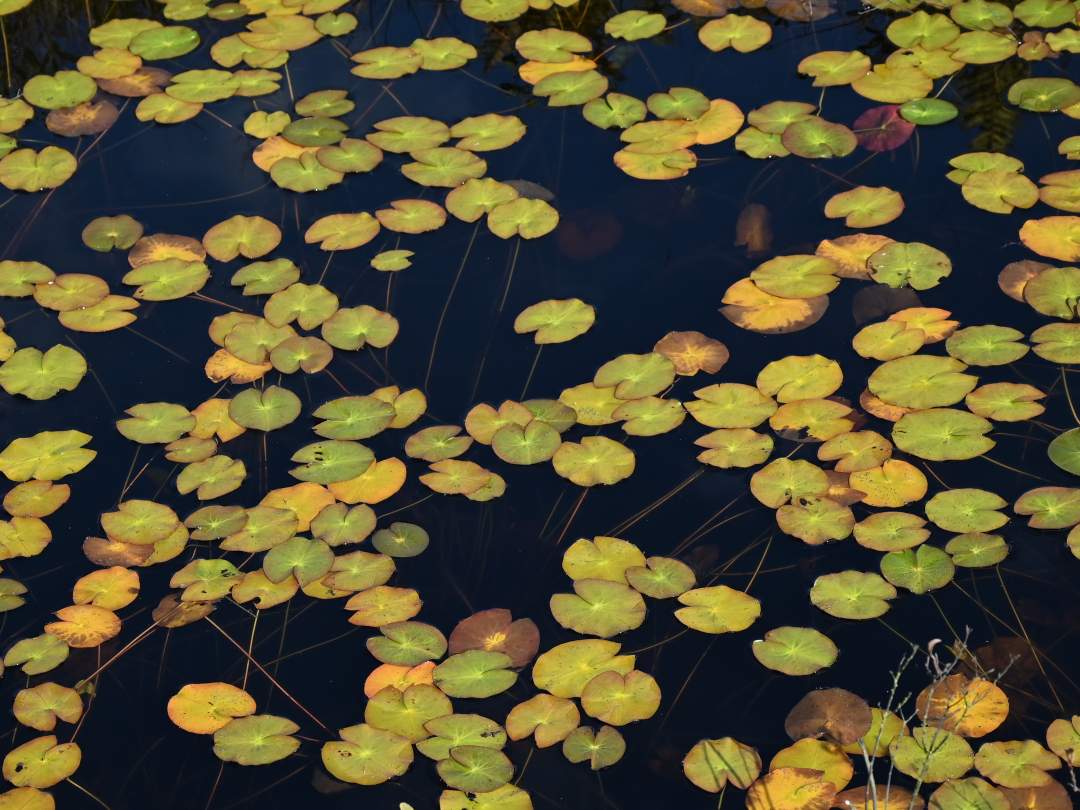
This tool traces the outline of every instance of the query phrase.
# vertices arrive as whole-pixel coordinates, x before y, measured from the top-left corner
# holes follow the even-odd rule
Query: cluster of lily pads
[[[257,504],[202,504],[183,518],[164,500],[121,497],[81,548],[95,570],[79,578],[54,620],[6,648],[2,664],[33,678],[56,669],[74,650],[99,649],[122,632],[121,611],[141,596],[140,568],[176,565],[140,642],[153,630],[213,621],[215,608],[230,601],[266,611],[296,598],[342,601],[343,622],[370,630],[365,649],[377,663],[365,681],[362,721],[332,731],[300,705],[306,717],[260,713],[246,683],[187,683],[163,705],[176,727],[211,737],[217,758],[245,767],[277,763],[301,748],[300,721],[317,725],[322,765],[337,780],[370,787],[403,775],[420,752],[447,786],[438,801],[443,810],[532,808],[504,746],[525,738],[596,770],[616,765],[627,747],[620,727],[650,719],[662,705],[661,687],[614,638],[642,626],[651,604],[674,599],[673,617],[687,628],[709,635],[746,632],[763,614],[756,596],[698,576],[678,555],[650,555],[621,537],[578,538],[561,557],[573,591],[551,595],[550,616],[579,639],[546,646],[535,623],[500,608],[481,610],[445,631],[421,619],[423,599],[397,577],[396,559],[420,556],[431,540],[419,524],[385,521],[371,508],[400,492],[414,466],[392,454],[378,460],[363,440],[411,428],[428,413],[425,391],[388,385],[360,393],[343,393],[310,410],[315,440],[289,451],[295,484],[263,489]],[[694,440],[702,466],[746,476],[745,489],[774,515],[778,532],[813,547],[848,539],[873,553],[877,571],[849,569],[820,575],[807,592],[810,605],[841,621],[877,620],[895,600],[944,588],[960,568],[994,567],[1008,556],[1006,497],[971,486],[930,491],[937,463],[985,457],[1011,422],[1053,433],[1047,457],[1062,470],[1080,476],[1080,427],[1065,430],[1040,422],[1049,390],[996,374],[1030,353],[1051,365],[1080,363],[1080,269],[1027,259],[1002,270],[1000,289],[1053,321],[1027,335],[1006,325],[962,326],[943,308],[907,307],[861,329],[851,340],[856,355],[879,363],[864,379],[848,380],[839,361],[816,354],[787,356],[766,364],[751,382],[713,381],[684,402],[670,395],[679,378],[719,374],[730,356],[724,342],[696,331],[673,331],[599,364],[593,378],[547,397],[474,404],[461,422],[416,428],[401,442],[403,457],[429,465],[417,478],[435,493],[488,502],[508,489],[497,465],[546,465],[581,489],[618,483],[635,473],[636,453],[604,428],[618,424],[625,437],[657,437],[691,420],[711,429]],[[27,194],[54,189],[75,174],[81,157],[60,146],[19,147],[19,132],[40,110],[57,137],[102,136],[135,97],[137,119],[151,125],[181,125],[227,99],[253,99],[242,131],[259,141],[250,157],[284,193],[319,192],[406,154],[398,171],[420,187],[449,189],[441,203],[420,196],[304,222],[304,242],[331,254],[363,248],[384,228],[406,238],[462,220],[506,240],[543,238],[559,225],[558,211],[522,184],[488,178],[484,152],[511,147],[527,134],[519,116],[493,112],[448,123],[412,114],[383,120],[351,138],[349,92],[326,88],[292,101],[291,111],[259,109],[255,99],[277,93],[293,54],[329,38],[361,80],[392,82],[422,71],[456,71],[478,57],[476,47],[454,36],[350,51],[340,42],[359,25],[342,0],[170,1],[159,20],[120,17],[90,28],[91,51],[70,69],[29,79],[18,97],[0,100],[0,185]],[[196,297],[227,264],[246,304],[209,320],[205,377],[223,387],[203,401],[130,403],[115,429],[176,465],[175,491],[204,503],[236,493],[254,462],[221,449],[251,430],[265,437],[305,416],[294,380],[330,371],[338,355],[390,346],[401,326],[393,314],[366,303],[346,308],[323,274],[314,280],[279,249],[282,230],[263,215],[237,213],[202,235],[148,234],[131,215],[95,218],[81,233],[87,249],[127,252],[123,296],[97,275],[56,271],[33,260],[0,260],[0,297],[30,299],[75,333],[127,329],[143,303]],[[1066,0],[932,2],[879,1],[893,50],[878,64],[859,51],[814,53],[796,66],[822,93],[817,101],[771,101],[744,113],[734,104],[679,85],[642,100],[611,90],[592,40],[567,26],[527,30],[513,38],[519,77],[552,107],[580,106],[588,124],[621,132],[614,164],[634,179],[677,179],[698,164],[692,148],[727,141],[746,157],[823,159],[898,148],[917,132],[958,115],[933,87],[968,66],[1080,53],[1076,3]],[[792,711],[785,726],[795,744],[778,752],[764,771],[758,751],[729,737],[702,739],[685,756],[689,782],[710,793],[740,787],[751,810],[922,807],[921,786],[939,784],[928,800],[938,810],[1068,807],[1068,795],[1048,771],[1080,764],[1080,719],[1057,719],[1046,730],[1046,748],[1034,740],[967,743],[1001,726],[1010,706],[993,672],[945,674],[924,690],[907,718],[840,690],[811,691]],[[804,329],[821,319],[841,278],[926,291],[948,278],[953,262],[931,245],[858,232],[821,241],[814,254],[775,255],[726,289],[721,312],[735,326],[766,334]],[[0,450],[0,472],[14,484],[3,497],[0,560],[35,557],[51,544],[50,518],[70,499],[70,477],[96,461],[90,435],[73,429],[15,437]],[[43,680],[15,695],[15,719],[43,735],[13,747],[3,760],[1,807],[52,808],[50,789],[77,773],[84,695],[113,657],[71,686]],[[948,175],[971,205],[1000,215],[1041,203],[1066,213],[1026,221],[1018,238],[1043,259],[1080,262],[1077,171],[1055,171],[1032,183],[1018,159],[995,151],[954,157]],[[689,22],[708,51],[745,53],[770,43],[773,19],[812,24],[832,12],[830,3],[742,0],[680,0],[666,12],[613,12],[603,30],[615,42],[642,42]],[[0,320],[0,385],[8,395],[39,401],[76,390],[90,368],[77,348],[21,346]],[[813,628],[779,625],[763,631],[749,648],[764,668],[793,678],[819,673],[837,661],[837,644]],[[594,326],[596,309],[578,298],[541,300],[518,313],[512,330],[540,347],[572,341]],[[1031,488],[1012,503],[1032,528],[1059,531],[1080,558],[1080,487]],[[901,216],[904,199],[889,188],[856,186],[827,200],[824,213],[851,228],[877,228]],[[1080,87],[1065,76],[1023,78],[1007,89],[1007,103],[1032,113],[1080,118]],[[576,1],[462,0],[460,13],[495,26]],[[212,43],[212,66],[172,74],[147,62],[180,60],[203,42],[188,20],[245,25]],[[847,125],[824,119],[825,89],[845,87],[876,104]],[[471,710],[520,682],[529,666],[533,692],[498,721]],[[369,258],[374,270],[392,273],[409,269],[413,251],[397,246]],[[27,589],[17,578],[1,578],[0,611],[21,608]],[[884,757],[913,787],[876,784],[872,761]],[[1057,147],[1066,160],[1080,156],[1076,135]],[[848,789],[860,754],[868,783]],[[239,644],[239,652],[288,697],[281,685]],[[0,0],[0,20],[29,2]],[[75,727],[65,743],[54,734],[59,721]]]
[[[933,682],[918,693],[913,707],[873,708],[858,695],[836,688],[811,691],[790,710],[784,728],[795,744],[776,752],[763,774],[763,760],[754,748],[730,737],[701,740],[690,750],[683,763],[687,777],[702,790],[717,794],[729,786],[746,790],[746,806],[752,810],[818,807],[936,808],[941,809],[1032,807],[1057,809],[1071,807],[1069,793],[1047,772],[1077,764],[1077,719],[1053,721],[1045,730],[1046,747],[1032,739],[982,742],[976,751],[968,740],[983,738],[1003,724],[1011,710],[1008,697],[995,681],[1002,673],[956,671],[955,663],[942,668]],[[852,757],[866,766],[866,784],[848,788],[856,772]],[[889,779],[876,779],[873,765],[882,758],[889,758]],[[916,787],[915,793],[892,782],[896,772],[910,778]],[[922,798],[917,789],[924,785],[935,785],[927,800]]]

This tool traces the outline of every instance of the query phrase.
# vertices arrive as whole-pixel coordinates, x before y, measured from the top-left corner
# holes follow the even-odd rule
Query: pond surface
[[[43,110],[13,136],[21,147],[63,146],[79,157],[76,173],[54,189],[0,198],[0,257],[103,278],[115,294],[132,294],[125,251],[95,252],[79,236],[94,218],[129,214],[149,233],[195,237],[234,215],[265,217],[280,230],[281,242],[267,257],[292,259],[305,282],[333,290],[342,308],[368,305],[392,314],[401,328],[390,346],[338,352],[325,372],[265,375],[255,387],[283,386],[300,398],[300,418],[269,433],[249,429],[220,448],[247,466],[241,486],[205,503],[175,489],[182,466],[167,459],[161,443],[138,444],[118,432],[115,422],[137,403],[175,403],[187,408],[252,387],[209,380],[203,364],[218,349],[207,335],[212,318],[231,312],[262,313],[267,296],[245,296],[228,279],[250,259],[207,260],[212,274],[201,290],[172,300],[141,300],[132,325],[99,334],[67,329],[32,297],[0,299],[0,316],[18,347],[71,346],[89,366],[77,388],[46,399],[0,394],[0,447],[42,431],[76,430],[92,435],[93,463],[66,479],[71,499],[45,519],[53,541],[30,559],[5,559],[3,576],[26,586],[25,604],[3,614],[0,648],[37,635],[71,599],[72,583],[97,568],[82,552],[84,538],[102,536],[100,516],[135,498],[166,504],[182,519],[207,503],[254,507],[269,490],[295,485],[289,456],[314,440],[312,411],[324,402],[393,385],[426,393],[427,411],[414,425],[363,439],[377,459],[404,459],[408,478],[393,496],[373,505],[380,529],[400,520],[425,528],[431,543],[418,557],[398,557],[391,586],[416,589],[424,605],[416,618],[446,633],[476,610],[505,608],[539,627],[540,652],[583,637],[553,619],[549,598],[574,590],[559,561],[575,539],[617,535],[650,556],[674,556],[694,569],[699,587],[724,585],[760,600],[761,616],[741,633],[684,632],[672,599],[650,599],[643,623],[614,638],[658,684],[663,696],[652,717],[620,726],[627,750],[619,762],[596,772],[526,738],[505,745],[516,783],[539,809],[742,807],[743,790],[706,793],[687,780],[681,762],[698,740],[731,737],[759,751],[764,769],[789,740],[784,716],[808,690],[841,686],[883,706],[910,645],[940,651],[960,639],[972,651],[955,670],[999,683],[1011,701],[1009,715],[987,740],[1044,740],[1048,723],[1079,711],[1077,561],[1065,541],[1068,528],[1032,529],[1012,505],[1035,486],[1072,487],[1074,474],[1047,458],[1048,442],[1078,424],[1066,392],[1074,370],[1030,352],[1011,362],[970,366],[979,383],[1027,383],[1047,393],[1036,421],[994,421],[992,450],[948,462],[895,450],[929,481],[928,498],[948,488],[978,488],[1002,496],[1008,557],[994,565],[965,567],[926,594],[900,586],[881,620],[841,619],[811,605],[807,594],[819,576],[845,571],[878,572],[883,554],[852,539],[812,545],[785,534],[748,485],[761,464],[726,469],[698,462],[694,441],[712,429],[690,417],[662,436],[627,436],[618,424],[572,426],[563,442],[597,434],[626,444],[636,458],[633,474],[611,486],[579,487],[544,463],[512,466],[476,442],[464,456],[505,479],[505,494],[486,502],[432,492],[420,479],[429,464],[405,454],[404,441],[423,427],[462,424],[475,404],[557,397],[619,354],[646,354],[669,331],[696,331],[725,343],[731,357],[718,373],[681,377],[651,394],[685,402],[711,383],[753,383],[765,364],[790,356],[822,355],[840,364],[844,382],[819,395],[856,404],[881,360],[856,353],[851,340],[862,328],[910,307],[940,307],[963,327],[994,323],[1030,333],[1075,314],[1075,298],[1055,291],[1070,316],[1053,318],[998,288],[998,274],[1010,261],[1037,260],[1064,266],[1071,261],[1033,252],[1018,236],[1024,221],[1077,211],[1074,179],[1071,206],[996,213],[971,205],[945,173],[961,153],[998,152],[1017,158],[1031,181],[1071,167],[1057,145],[1077,131],[1074,113],[1025,111],[1005,98],[1012,84],[1027,77],[1076,78],[1076,57],[1066,51],[1034,62],[1013,55],[937,77],[929,94],[956,105],[958,119],[922,127],[888,151],[857,148],[843,157],[752,159],[732,144],[692,145],[698,164],[683,177],[650,181],[627,176],[613,161],[619,130],[593,127],[576,106],[551,107],[519,75],[515,40],[524,32],[558,27],[587,36],[611,91],[643,99],[671,88],[692,88],[747,112],[777,100],[802,102],[862,135],[854,119],[881,103],[841,85],[822,91],[795,67],[821,51],[860,51],[878,65],[897,49],[884,30],[908,12],[840,2],[810,23],[794,3],[735,11],[771,25],[771,41],[747,53],[707,50],[697,36],[707,19],[666,4],[623,5],[590,0],[491,24],[467,17],[457,3],[373,0],[334,9],[356,15],[357,29],[292,52],[277,91],[216,101],[182,124],[143,123],[132,113],[141,99],[111,96],[121,115],[102,133],[67,138],[48,131]],[[174,629],[155,627],[151,615],[178,570],[193,560],[225,557],[242,572],[258,570],[262,557],[191,540],[177,558],[138,570],[140,596],[117,611],[123,629],[96,647],[73,648],[62,665],[29,678],[9,662],[0,701],[37,684],[81,685],[84,719],[54,731],[61,743],[77,737],[83,758],[76,772],[46,788],[60,808],[398,807],[433,808],[446,788],[431,761],[418,753],[406,774],[371,787],[331,778],[320,761],[320,745],[365,718],[364,681],[379,663],[364,645],[379,629],[349,625],[343,599],[295,598],[262,610],[221,597],[210,619]],[[559,226],[537,239],[504,238],[454,218],[427,234],[381,232],[359,248],[329,253],[303,239],[312,222],[336,212],[374,212],[401,198],[443,202],[446,188],[419,186],[397,170],[410,157],[386,152],[381,165],[317,192],[282,189],[251,157],[260,140],[243,131],[253,111],[292,111],[295,100],[328,88],[346,90],[355,107],[340,116],[357,140],[386,118],[421,115],[447,124],[488,113],[518,116],[527,133],[508,148],[482,152],[487,174],[551,204]],[[818,321],[798,331],[768,334],[741,328],[720,312],[727,289],[772,257],[813,254],[820,241],[861,231],[932,246],[951,259],[951,273],[923,289],[844,278]],[[86,32],[108,20],[135,17],[191,27],[201,43],[185,55],[145,62],[173,73],[215,67],[210,46],[257,18],[165,20],[157,3],[35,3],[4,17],[13,95],[32,75],[66,70],[92,50]],[[170,722],[165,705],[186,683],[243,684],[261,713],[288,717],[300,726],[297,752],[269,765],[245,767],[215,758],[211,736],[188,733]],[[379,80],[351,76],[349,54],[426,37],[458,37],[479,52],[462,68]],[[768,630],[814,627],[840,650],[833,664],[799,677],[764,667],[751,648]],[[573,298],[593,306],[596,321],[582,336],[542,348],[513,328],[517,313],[538,302]],[[888,187],[903,197],[903,214],[884,224],[856,230],[822,213],[834,194],[864,187]],[[514,686],[488,699],[454,698],[454,710],[504,721],[510,709],[538,693],[526,665]],[[631,8],[665,15],[664,32],[632,43],[604,34],[606,20]],[[776,440],[771,456],[817,462],[817,439],[756,427]],[[899,677],[898,697],[919,693],[932,679],[922,651]],[[372,256],[395,248],[415,252],[399,273],[372,269]],[[9,718],[4,752],[42,734]],[[866,413],[854,427],[889,437],[894,424]],[[928,546],[943,548],[957,533],[929,524]],[[736,244],[738,222],[751,223],[751,247]],[[527,807],[482,799],[448,807]],[[777,798],[776,810],[828,806]],[[889,508],[853,504],[856,521]],[[851,787],[867,783],[860,755]],[[922,517],[919,497],[897,508]],[[996,27],[1018,39],[1031,27]],[[942,341],[920,353],[947,357]],[[890,762],[881,756],[874,765],[882,781]],[[278,6],[256,2],[252,16]]]

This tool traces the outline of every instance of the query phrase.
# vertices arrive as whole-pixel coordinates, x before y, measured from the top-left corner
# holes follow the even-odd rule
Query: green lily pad
[[[889,610],[889,601],[895,598],[897,593],[895,587],[877,574],[857,571],[845,571],[819,576],[814,582],[810,592],[810,602],[828,614],[839,618],[861,620],[877,618]]]
[[[157,261],[152,261],[133,269],[122,277],[123,283],[137,287],[132,294],[137,299],[151,301],[164,301],[175,300],[197,292],[206,284],[210,277],[210,271],[206,264],[200,261],[187,261],[176,257]]]
[[[10,480],[19,482],[31,479],[37,480],[54,481],[82,470],[96,457],[97,452],[84,447],[92,437],[88,434],[75,430],[39,432],[33,436],[13,439],[0,454],[0,471]]]
[[[369,638],[366,642],[367,649],[379,662],[412,667],[425,661],[439,659],[447,650],[447,640],[437,628],[420,622],[405,621],[381,626],[379,630],[382,635]],[[463,683],[468,683],[471,670],[458,675]],[[451,692],[443,689],[444,693],[455,697]],[[470,670],[466,665],[463,669]]]
[[[393,316],[365,304],[352,308],[340,308],[320,326],[322,338],[334,348],[350,351],[355,351],[367,345],[377,348],[384,348],[392,343],[398,332],[398,322]]]
[[[588,681],[581,694],[582,707],[587,715],[613,726],[620,726],[652,717],[658,709],[661,701],[661,690],[654,678],[648,674],[635,669],[625,674],[609,670],[598,674]]]
[[[824,496],[828,490],[829,485],[826,473],[811,462],[781,458],[774,460],[753,475],[750,481],[750,489],[755,498],[770,508],[776,509],[791,501]]]
[[[481,177],[487,172],[487,162],[465,149],[454,147],[435,147],[413,151],[409,154],[415,162],[404,164],[400,170],[410,180],[426,187],[456,188],[467,180]]]
[[[336,556],[330,572],[325,579],[327,585],[333,588],[344,588],[350,590],[360,591],[386,584],[395,572],[395,566],[392,559],[382,554],[372,554],[361,550]],[[321,537],[326,543],[333,545],[327,538]]]
[[[1054,112],[1070,106],[1080,101],[1080,86],[1070,79],[1063,77],[1038,77],[1018,80],[1010,86],[1007,96],[1009,102],[1025,110],[1041,113]]]
[[[433,676],[435,685],[446,694],[452,697],[467,698],[487,698],[505,691],[517,681],[517,673],[509,669],[512,660],[505,653],[482,650],[468,650],[449,657],[434,669]]]
[[[951,557],[954,564],[961,567],[970,568],[989,567],[1003,561],[1008,555],[1009,547],[1001,536],[977,532],[972,532],[959,535],[951,539],[945,546],[945,550]]]
[[[988,420],[962,410],[943,408],[931,408],[927,410],[908,412],[895,423],[892,433],[893,442],[900,450],[930,461],[965,460],[981,455],[994,447],[996,443],[986,435],[992,430],[992,424]]]
[[[583,635],[593,635],[606,638],[637,628],[644,622],[646,609],[644,601],[638,592],[621,583],[597,579],[575,579],[574,584],[575,594],[554,594],[550,600],[550,608],[553,616],[561,626]]]
[[[411,257],[415,255],[413,251],[403,249],[383,251],[373,257],[370,262],[371,267],[381,272],[398,272],[412,266]]]
[[[70,652],[68,644],[58,637],[48,634],[42,634],[37,636],[21,639],[9,648],[3,659],[4,665],[8,667],[18,666],[28,676],[45,673],[57,667],[66,660]]]
[[[351,56],[352,61],[357,62],[357,66],[351,69],[351,73],[362,78],[383,80],[396,79],[417,72],[422,65],[423,57],[421,53],[409,47],[381,46],[356,53]]]
[[[330,571],[334,558],[332,550],[324,541],[295,536],[271,548],[263,558],[262,568],[269,581],[279,583],[293,576],[302,587],[317,580]]]
[[[602,436],[584,436],[579,443],[564,441],[554,453],[552,460],[556,473],[578,485],[585,487],[614,484],[628,477],[633,473],[636,463],[634,453],[623,444]]]
[[[534,342],[539,345],[567,342],[589,330],[595,321],[595,309],[577,298],[571,299],[542,301],[526,308],[514,320],[514,331],[519,334],[534,333]]]
[[[366,136],[367,140],[382,150],[397,153],[403,153],[440,146],[451,137],[449,128],[444,123],[430,118],[409,116],[401,116],[377,122],[374,126],[375,131]]]
[[[710,20],[698,31],[698,39],[711,51],[721,51],[729,47],[740,53],[749,53],[762,47],[772,39],[772,29],[767,22],[747,15],[735,14],[728,14],[719,19]]]
[[[783,532],[811,545],[817,545],[830,541],[841,540],[850,535],[855,522],[854,516],[849,508],[828,498],[805,498],[779,507],[776,514],[777,524]]]
[[[452,70],[463,67],[466,63],[477,56],[477,49],[470,44],[455,37],[439,37],[432,39],[415,39],[409,47],[421,56],[421,69],[426,70],[443,71]]]
[[[549,74],[533,86],[533,94],[539,97],[548,98],[548,107],[580,106],[605,94],[609,88],[608,79],[596,70],[570,71]]]
[[[1060,468],[1075,475],[1080,475],[1080,428],[1073,428],[1058,435],[1050,444],[1047,450],[1047,454],[1051,461]],[[0,366],[0,376],[4,369]]]
[[[1061,762],[1057,756],[1034,740],[1021,740],[983,743],[974,757],[974,765],[981,775],[1005,788],[1024,788],[1037,787],[1049,784],[1052,779],[1045,771],[1060,768]]]
[[[369,699],[365,707],[364,721],[372,727],[397,734],[415,743],[429,736],[429,732],[424,728],[427,721],[452,714],[453,708],[450,700],[431,684],[415,684],[401,690],[392,686],[385,687]]]
[[[582,112],[586,121],[595,126],[602,129],[609,129],[613,128],[626,129],[644,120],[647,114],[646,104],[635,97],[615,92],[611,92],[602,97],[591,100],[582,106]]]
[[[42,109],[51,110],[70,108],[91,100],[97,92],[97,86],[93,79],[76,71],[62,70],[52,75],[39,74],[27,81],[23,89],[23,97],[31,104]]]
[[[77,162],[74,156],[68,150],[52,146],[47,146],[39,151],[27,148],[12,151],[0,159],[0,184],[10,190],[34,192],[55,188],[63,184],[75,173]]]
[[[314,429],[317,434],[326,438],[341,440],[356,440],[368,438],[381,432],[394,420],[396,413],[393,405],[370,396],[348,396],[329,401],[318,407],[313,413],[314,418],[325,420],[315,425]]]
[[[934,727],[918,727],[913,729],[911,735],[902,735],[895,738],[890,746],[890,757],[897,770],[912,778],[931,783],[943,782],[961,777],[972,767],[975,758],[970,745],[961,737],[946,730]]]
[[[184,588],[180,598],[184,601],[210,601],[220,599],[228,594],[236,578],[240,576],[239,569],[226,559],[199,559],[187,564],[173,575],[170,581],[170,587]]]
[[[984,780],[976,777],[950,779],[937,788],[929,797],[929,804],[932,810],[1009,810],[1010,804],[1007,795]]]
[[[1080,490],[1064,487],[1049,486],[1036,488],[1025,493],[1015,502],[1014,509],[1018,514],[1030,516],[1027,524],[1034,528],[1053,529],[1070,527],[1080,522]]]
[[[927,516],[933,523],[943,530],[956,533],[979,532],[989,532],[1001,527],[1007,522],[1008,518],[997,510],[1006,507],[1008,502],[994,493],[979,489],[967,488],[956,488],[937,493],[926,504],[925,508]]]
[[[833,664],[838,656],[839,652],[836,646],[827,636],[811,628],[784,626],[767,631],[763,639],[754,640],[751,648],[755,658],[765,667],[788,675],[799,676],[810,675]]]
[[[821,51],[806,57],[799,62],[797,69],[800,74],[812,76],[814,80],[813,85],[817,87],[844,86],[866,74],[871,66],[871,59],[859,51]]]
[[[81,761],[81,750],[75,742],[60,743],[53,734],[35,738],[10,750],[3,760],[3,777],[17,787],[28,787],[40,789],[47,789],[63,781],[75,773]]]
[[[664,599],[677,597],[694,587],[696,580],[693,570],[683,562],[672,558],[654,556],[647,558],[644,565],[631,566],[625,569],[624,574],[626,581],[636,590],[654,599]]]
[[[900,105],[898,112],[903,119],[919,126],[933,126],[947,123],[958,117],[959,111],[955,105],[943,99],[926,98],[910,101]]]
[[[315,154],[305,152],[297,158],[281,158],[272,165],[270,171],[274,183],[280,187],[300,193],[323,190],[342,181],[344,177],[343,173],[328,168],[318,160]]]
[[[450,750],[462,746],[475,746],[500,749],[506,744],[507,736],[502,726],[485,717],[473,714],[450,714],[431,719],[424,723],[424,727],[430,736],[416,743],[418,751],[429,758],[438,761],[448,758]]]
[[[376,729],[366,724],[360,724],[341,729],[339,733],[343,740],[324,743],[321,750],[321,759],[328,772],[335,778],[348,783],[369,786],[380,784],[405,773],[413,762],[413,751],[409,740],[394,733]]]
[[[262,390],[251,388],[242,391],[229,402],[229,417],[238,424],[247,428],[263,431],[271,431],[288,425],[298,417],[301,411],[301,403],[298,397],[287,389],[271,385]]]
[[[968,366],[957,358],[920,354],[895,359],[882,364],[868,377],[867,384],[870,392],[888,403],[908,408],[924,409],[937,408],[958,403],[977,386],[978,378],[973,375],[963,373]]]
[[[498,204],[487,213],[487,226],[492,233],[502,239],[508,239],[515,235],[525,239],[535,239],[546,235],[555,229],[559,221],[558,212],[544,200],[520,197],[511,201]]]
[[[1037,401],[1046,397],[1045,393],[1031,385],[1014,383],[991,383],[980,387],[968,394],[964,401],[967,408],[977,415],[996,421],[1011,422],[1025,421],[1037,417],[1045,411],[1045,407]],[[1039,351],[1038,345],[1035,350],[1038,355]]]
[[[514,768],[509,758],[499,750],[481,746],[461,746],[449,749],[449,756],[437,762],[437,770],[440,776],[447,785],[471,793],[487,793],[507,784],[513,776]]]
[[[612,16],[604,23],[604,32],[612,37],[629,41],[636,41],[653,37],[663,31],[667,24],[665,17],[661,14],[637,10],[630,10]]]
[[[683,772],[695,786],[709,793],[720,793],[729,783],[740,789],[747,789],[761,773],[761,760],[756,750],[730,737],[718,739],[704,739],[697,742],[689,751],[683,761]]]
[[[457,218],[466,222],[475,222],[502,204],[517,199],[519,194],[513,187],[490,178],[470,179],[448,193],[445,200],[447,210]]]
[[[615,764],[621,759],[626,749],[625,739],[615,728],[605,725],[595,731],[590,726],[581,726],[572,731],[562,743],[562,754],[572,763],[589,762],[591,770],[596,771]]]
[[[202,243],[208,254],[218,261],[227,262],[241,256],[250,259],[258,258],[272,251],[280,243],[282,236],[280,229],[273,223],[260,216],[235,215],[211,227],[203,236]]]
[[[302,481],[309,481],[321,484],[328,484],[347,480],[363,474],[374,462],[374,455],[367,447],[352,441],[328,440],[310,444],[300,449],[291,457],[292,461],[301,462],[302,466],[291,469],[290,474]]]
[[[241,486],[246,476],[246,468],[243,462],[224,455],[215,455],[204,460],[188,464],[176,479],[177,491],[184,495],[195,490],[198,500],[210,500],[232,492]]]
[[[143,444],[167,444],[175,441],[195,427],[196,419],[186,407],[172,403],[157,402],[137,404],[126,410],[129,418],[117,420],[117,430],[128,439]]]
[[[166,27],[145,28],[134,35],[125,46],[133,54],[150,61],[172,59],[185,55],[196,49],[200,43],[200,36],[195,30],[186,26],[164,26]]]
[[[328,169],[345,174],[353,174],[370,172],[382,162],[383,156],[382,150],[367,141],[349,138],[345,138],[334,144],[321,146],[316,153],[317,160]]]
[[[895,288],[909,286],[916,290],[925,290],[937,286],[941,279],[951,274],[952,264],[948,257],[937,249],[919,242],[894,242],[884,246],[871,255],[867,261],[871,276],[874,280]]]
[[[214,754],[223,761],[246,765],[265,765],[287,758],[299,748],[300,741],[292,735],[300,730],[299,726],[287,718],[271,715],[255,715],[247,717],[234,718],[225,726],[214,733]]]
[[[675,611],[675,617],[683,624],[700,632],[715,634],[741,631],[749,627],[760,616],[761,606],[760,601],[743,592],[722,585],[697,588],[685,592],[678,597],[678,601],[685,606]]]
[[[950,556],[940,549],[925,544],[913,549],[889,552],[882,559],[880,565],[883,576],[892,584],[918,594],[941,588],[948,584],[954,577],[955,567]]]
[[[44,352],[34,348],[19,349],[0,365],[0,385],[10,396],[20,395],[32,400],[45,400],[53,397],[61,391],[72,391],[77,387],[87,372],[86,360],[79,352],[65,345],[56,345]]]
[[[602,639],[580,639],[556,645],[539,656],[534,663],[532,673],[534,685],[558,697],[579,697],[586,686],[597,674],[610,671],[626,674],[634,668],[634,655],[619,655],[620,643]]]
[[[780,140],[784,148],[797,156],[810,159],[817,159],[843,157],[853,152],[857,145],[857,138],[846,126],[826,121],[816,116],[811,116],[791,123],[783,130]]]
[[[393,522],[388,528],[377,531],[372,539],[372,543],[378,551],[391,557],[398,557],[405,558],[417,556],[427,548],[429,543],[428,533],[421,527],[411,523]]]
[[[92,249],[99,252],[108,252],[115,249],[126,250],[132,247],[143,234],[143,226],[138,221],[127,215],[121,215],[112,217],[97,217],[85,226],[81,234],[83,243]]]

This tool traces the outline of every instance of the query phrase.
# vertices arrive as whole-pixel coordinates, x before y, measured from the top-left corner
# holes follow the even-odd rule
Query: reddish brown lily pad
[[[477,612],[458,623],[449,637],[449,650],[452,655],[471,650],[481,650],[503,653],[510,657],[512,669],[523,667],[535,657],[539,646],[539,632],[534,622],[530,619],[513,620],[510,610],[496,608]]]

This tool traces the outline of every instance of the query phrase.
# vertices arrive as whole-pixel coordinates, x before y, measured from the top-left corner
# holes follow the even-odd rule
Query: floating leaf
[[[766,632],[764,638],[753,642],[752,651],[758,661],[768,668],[789,675],[809,675],[834,663],[838,655],[838,648],[827,636],[811,628],[789,627],[780,627]]]
[[[435,685],[449,696],[464,698],[481,698],[493,696],[509,689],[517,680],[517,674],[510,669],[511,660],[509,656],[501,652],[474,649],[453,654],[435,668],[433,675]]]
[[[19,349],[0,365],[0,386],[10,395],[21,395],[32,400],[43,400],[51,398],[61,391],[71,391],[75,389],[87,372],[87,365],[84,357],[76,350],[64,345],[55,345],[43,353],[35,348]]]
[[[18,788],[46,789],[63,781],[75,773],[81,761],[81,750],[75,742],[59,743],[55,736],[48,735],[35,738],[10,750],[3,760],[3,777]]]
[[[394,733],[377,729],[365,724],[360,724],[341,729],[339,733],[343,740],[324,743],[321,749],[321,759],[328,772],[335,778],[348,783],[370,786],[380,784],[406,772],[413,760],[413,749],[408,740]]]
[[[814,582],[810,592],[810,602],[828,614],[840,618],[860,620],[876,618],[888,611],[890,600],[896,597],[896,588],[877,574],[854,571],[844,571],[838,573],[819,576]]]

